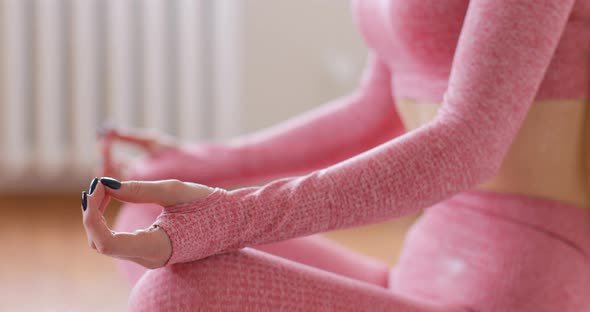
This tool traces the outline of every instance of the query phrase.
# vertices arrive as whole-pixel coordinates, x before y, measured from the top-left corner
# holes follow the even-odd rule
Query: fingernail
[[[99,181],[98,178],[95,177],[92,181],[89,188],[89,195],[92,195]]]
[[[108,187],[115,190],[119,189],[121,186],[121,182],[120,182],[117,180],[109,177],[105,177],[100,179],[100,182],[107,187]]]
[[[87,207],[87,195],[86,191],[83,191],[82,194],[82,198],[81,202],[82,202],[83,211],[86,211]]]

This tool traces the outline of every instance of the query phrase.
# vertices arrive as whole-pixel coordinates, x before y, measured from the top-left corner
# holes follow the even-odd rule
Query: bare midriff
[[[544,100],[533,103],[520,129],[502,163],[496,175],[487,181],[477,186],[476,189],[498,192],[513,193],[545,198],[564,202],[590,209],[589,190],[586,178],[586,163],[584,159],[585,137],[585,118],[586,100]],[[419,127],[434,119],[441,104],[404,98],[396,99],[398,112],[408,131]]]

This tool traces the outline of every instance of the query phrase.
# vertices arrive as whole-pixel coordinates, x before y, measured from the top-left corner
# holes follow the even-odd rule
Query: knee
[[[148,270],[135,285],[132,290],[128,302],[128,311],[188,311],[196,309],[200,304],[202,296],[200,292],[200,279],[195,269],[196,264],[193,264],[193,270],[188,270],[187,264],[177,264],[154,270]]]
[[[140,279],[131,292],[128,303],[130,311],[193,311],[198,308],[209,310],[227,309],[229,306],[240,310],[240,281],[244,282],[245,275],[252,270],[252,258],[248,251],[241,251],[214,256],[197,261],[167,266],[159,269],[149,271]]]

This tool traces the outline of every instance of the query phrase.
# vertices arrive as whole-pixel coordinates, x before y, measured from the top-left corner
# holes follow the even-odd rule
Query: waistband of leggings
[[[499,216],[546,231],[565,239],[579,248],[582,253],[590,260],[590,209],[561,201],[534,196],[519,194],[488,191],[474,189],[454,195],[445,202],[455,205],[466,206],[472,209],[481,211],[487,214]]]

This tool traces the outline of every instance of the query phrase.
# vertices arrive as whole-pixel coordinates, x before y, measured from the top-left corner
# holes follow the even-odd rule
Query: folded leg
[[[389,267],[384,263],[364,255],[352,251],[337,243],[319,235],[303,237],[265,245],[256,246],[252,248],[303,264],[317,268],[361,281],[366,282],[384,287],[388,286]]]
[[[301,310],[308,311],[323,310],[346,311],[352,310],[434,312],[442,312],[469,311],[465,308],[446,306],[438,306],[432,303],[414,301],[400,296],[382,287],[345,277],[252,249],[248,248],[235,252],[214,256],[198,261],[173,265],[150,271],[141,278],[132,291],[129,302],[129,311],[183,311],[206,310]]]
[[[354,252],[326,238],[317,235],[287,240],[287,241],[252,247],[264,252],[320,269],[362,281],[387,287],[388,273],[388,266],[384,263]],[[163,209],[159,206],[152,204],[125,204],[121,209],[114,226],[116,231],[132,231],[150,226]],[[148,270],[143,267],[130,261],[118,260],[118,266],[132,286]]]

